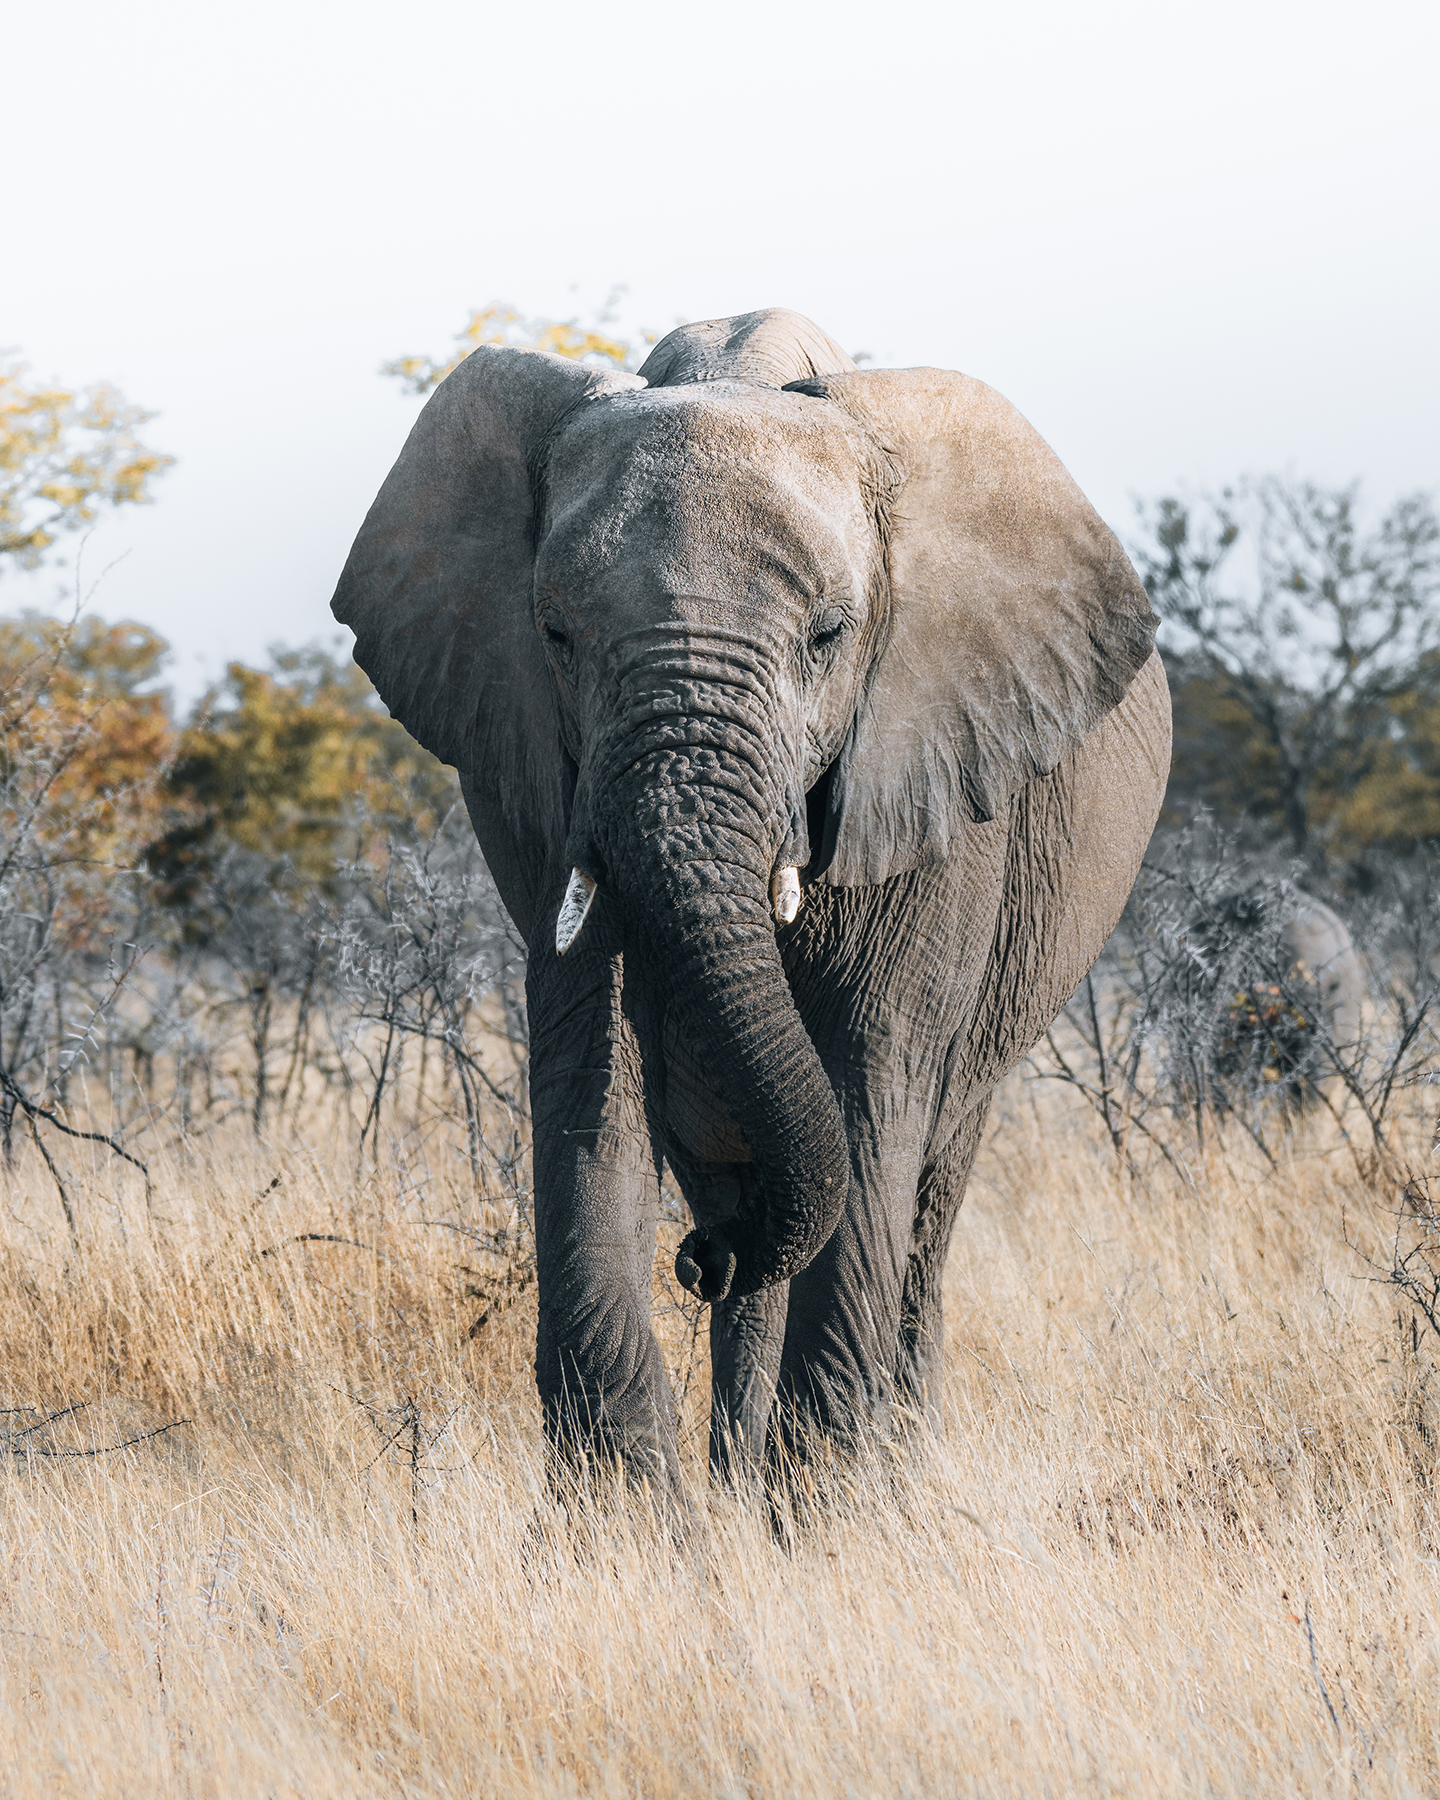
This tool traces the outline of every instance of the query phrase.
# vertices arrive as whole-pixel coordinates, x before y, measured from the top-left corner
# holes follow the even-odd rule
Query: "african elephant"
[[[1353,1055],[1362,1033],[1362,1014],[1367,992],[1365,973],[1347,926],[1330,907],[1306,894],[1296,892],[1280,928],[1291,960],[1289,973],[1312,984],[1322,1009],[1329,1039],[1341,1055]]]
[[[1352,1064],[1360,1047],[1367,982],[1347,926],[1331,908],[1287,882],[1262,881],[1212,900],[1195,919],[1190,934],[1218,1013],[1218,1071],[1222,1078],[1262,1078],[1286,1099],[1300,1105],[1335,1082],[1339,1065]]]
[[[360,531],[332,602],[381,696],[416,738],[458,770],[469,813],[501,895],[527,944],[539,1308],[536,1371],[551,1443],[563,1456],[585,1449],[676,1492],[675,1405],[650,1327],[651,1269],[661,1162],[667,1159],[694,1216],[675,1271],[711,1307],[712,1459],[718,1470],[821,1432],[850,1443],[903,1402],[923,1405],[941,1338],[941,1270],[993,1089],[1072,995],[1118,918],[1157,816],[1169,763],[1169,706],[1148,599],[1123,552],[1037,433],[981,382],[937,368],[863,372],[807,319],[776,309],[679,328],[657,345],[637,377],[516,348],[476,350],[427,403]]]

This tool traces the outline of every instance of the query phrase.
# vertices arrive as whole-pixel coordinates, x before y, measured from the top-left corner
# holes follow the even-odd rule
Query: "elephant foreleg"
[[[528,985],[532,1028],[531,1088],[535,1130],[535,1203],[539,1313],[535,1369],[551,1447],[562,1465],[582,1466],[592,1455],[619,1465],[627,1479],[661,1492],[679,1492],[674,1400],[651,1326],[651,1276],[660,1180],[644,1112],[638,1044],[623,1009],[621,959],[599,929],[590,943],[567,960],[561,981],[552,956],[533,954]]]
[[[895,1388],[900,1405],[933,1419],[937,1414],[943,1344],[943,1274],[951,1240],[989,1111],[989,1097],[962,1117],[947,1145],[923,1172],[918,1192],[914,1231],[904,1279],[896,1353]]]

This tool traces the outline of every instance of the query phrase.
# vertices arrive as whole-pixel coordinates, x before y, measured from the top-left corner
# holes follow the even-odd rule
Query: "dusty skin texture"
[[[537,1384],[560,1461],[606,1453],[642,1482],[679,1492],[674,1400],[651,1327],[648,1283],[661,1162],[673,1170],[695,1220],[675,1266],[684,1285],[713,1303],[712,1459],[719,1474],[798,1453],[813,1439],[852,1446],[886,1437],[898,1409],[929,1406],[942,1328],[939,1274],[994,1086],[1063,1007],[1113,928],[1155,822],[1169,765],[1169,704],[1148,600],[1117,542],[1028,423],[983,382],[946,370],[859,371],[809,320],[776,309],[677,329],[633,377],[510,348],[477,350],[433,395],[359,532],[332,602],[381,696],[419,741],[456,766],[485,858],[527,945],[538,1257]],[[574,868],[600,884],[584,930],[558,958],[555,921]],[[800,916],[777,929],[770,899],[779,871],[801,870]]]
[[[396,1194],[389,1174],[349,1182],[295,1152],[237,1152],[160,1170],[153,1211],[102,1168],[81,1195],[84,1259],[73,1263],[43,1171],[24,1167],[6,1190],[1,1366],[8,1409],[89,1403],[84,1411],[14,1442],[3,1475],[4,1586],[0,1607],[0,1791],[19,1800],[76,1796],[666,1796],[1433,1795],[1440,1783],[1440,1632],[1433,1398],[1426,1411],[1386,1293],[1363,1283],[1341,1230],[1378,1242],[1391,1204],[1308,1137],[1275,1175],[1213,1152],[1185,1193],[1161,1165],[1132,1187],[1086,1119],[1010,1083],[1001,1093],[949,1263],[938,1440],[851,1470],[788,1547],[774,1540],[762,1511],[705,1490],[705,1344],[667,1271],[678,1230],[663,1233],[654,1275],[660,1347],[679,1396],[683,1476],[702,1499],[707,1535],[681,1551],[642,1512],[586,1504],[567,1537],[544,1496],[530,1366],[533,1294],[468,1342],[467,1249],[433,1220],[480,1220],[466,1193]],[[184,1416],[188,1424],[111,1456],[66,1459],[37,1452],[102,1445]],[[316,1231],[363,1245],[290,1242]]]

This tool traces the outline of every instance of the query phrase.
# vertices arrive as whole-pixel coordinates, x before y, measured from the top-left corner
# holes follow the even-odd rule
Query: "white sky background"
[[[177,648],[171,678],[187,700],[232,656],[258,661],[269,642],[334,638],[327,603],[349,542],[419,407],[376,371],[389,357],[445,351],[473,307],[504,298],[530,312],[586,318],[613,283],[628,283],[625,322],[657,326],[771,305],[792,306],[881,363],[956,366],[997,386],[1039,427],[1122,538],[1132,535],[1131,497],[1273,468],[1339,483],[1360,474],[1373,501],[1440,484],[1440,7],[1423,4],[1117,0],[804,6],[786,0],[497,7],[481,3],[172,5],[12,0],[3,30],[8,221],[0,246],[0,346],[20,347],[40,375],[76,384],[106,377],[159,414],[145,438],[178,457],[152,508],[115,513],[86,549],[88,575],[127,550],[93,597],[95,612],[153,623]],[[0,611],[52,603],[72,568],[0,579]]]

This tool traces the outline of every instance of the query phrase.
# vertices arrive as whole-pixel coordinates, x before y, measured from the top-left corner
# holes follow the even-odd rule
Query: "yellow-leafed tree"
[[[103,382],[79,391],[35,381],[24,362],[0,363],[0,569],[8,557],[25,569],[40,565],[60,534],[92,525],[103,506],[146,503],[151,499],[150,484],[174,459],[139,442],[136,429],[154,415],[129,403],[117,389]]]
[[[173,756],[174,738],[166,693],[154,686],[168,651],[165,641],[149,628],[127,620],[111,625],[92,616],[70,623],[30,614],[0,621],[0,754],[12,803],[33,809],[33,829],[71,865],[96,862],[131,866],[161,819],[157,780]]]
[[[1197,804],[1263,823],[1271,841],[1283,835],[1294,853],[1316,861],[1361,855],[1368,847],[1403,850],[1440,832],[1440,515],[1426,494],[1403,495],[1379,516],[1365,514],[1356,487],[1334,490],[1269,476],[1186,501],[1171,496],[1142,511],[1147,536],[1135,549],[1137,565],[1162,619],[1161,643],[1170,672],[1176,731],[1168,810],[1181,818]]]
[[[222,845],[230,843],[291,868],[304,879],[326,883],[340,864],[370,855],[377,829],[427,830],[459,800],[456,779],[383,712],[367,679],[355,664],[314,649],[274,652],[269,671],[232,663],[223,682],[207,696],[182,734],[165,786],[174,812],[169,828],[150,848],[149,861],[173,904],[187,903]]]
[[[504,345],[535,349],[577,360],[624,369],[632,366],[633,346],[601,329],[587,328],[574,321],[556,321],[526,317],[509,303],[495,302],[484,308],[472,311],[467,326],[455,336],[456,348],[448,357],[404,356],[383,365],[381,373],[399,379],[415,394],[427,393],[482,345]],[[616,295],[612,295],[597,323],[607,324]],[[639,335],[646,350],[654,340],[655,333],[643,332]]]

